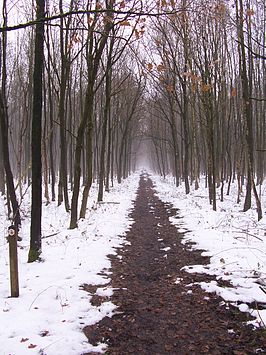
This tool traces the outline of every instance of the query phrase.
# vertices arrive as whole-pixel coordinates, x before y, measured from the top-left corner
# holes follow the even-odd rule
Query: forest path
[[[191,251],[188,245],[181,244],[182,236],[169,221],[169,216],[174,214],[178,219],[178,211],[163,203],[155,194],[152,182],[148,177],[142,174],[134,208],[130,216],[135,221],[126,236],[128,244],[118,250],[118,255],[111,256],[112,264],[111,286],[115,289],[111,301],[118,307],[113,318],[106,317],[96,325],[84,327],[84,331],[90,343],[97,345],[100,341],[109,345],[105,355],[122,355],[133,354],[137,355],[190,354],[234,354],[239,355],[265,353],[265,336],[262,331],[253,331],[241,323],[247,320],[247,316],[236,309],[224,306],[221,298],[214,294],[206,294],[199,286],[192,283],[203,281],[209,281],[214,278],[208,275],[191,274],[181,270],[182,266],[194,264],[204,264],[208,263],[208,257],[201,257],[201,251]],[[95,295],[94,302],[99,304],[107,300]]]

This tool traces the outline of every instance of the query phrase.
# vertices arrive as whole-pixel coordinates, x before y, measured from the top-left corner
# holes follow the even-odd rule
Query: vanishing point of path
[[[110,300],[118,307],[115,315],[111,318],[106,317],[96,325],[85,327],[84,331],[90,343],[96,346],[99,341],[109,345],[105,355],[152,355],[175,354],[179,355],[192,354],[225,354],[240,355],[266,353],[266,343],[265,331],[253,331],[243,323],[248,320],[246,313],[240,313],[236,308],[228,307],[218,295],[206,293],[194,282],[209,281],[213,278],[207,275],[191,274],[181,270],[183,266],[194,264],[205,264],[209,261],[207,257],[202,257],[200,251],[192,251],[189,246],[181,244],[182,236],[169,221],[169,216],[174,214],[178,219],[178,211],[163,203],[155,194],[152,182],[147,176],[142,175],[134,208],[130,216],[135,221],[126,236],[128,243],[122,248],[118,250],[118,256],[110,256],[112,263],[111,285],[114,289],[114,293]],[[107,300],[95,295],[92,300],[96,305]],[[93,293],[93,287],[88,287],[88,291]]]

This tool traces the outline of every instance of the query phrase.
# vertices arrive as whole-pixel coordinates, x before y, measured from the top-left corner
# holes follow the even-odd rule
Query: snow
[[[208,199],[208,191],[205,187],[205,178],[200,183],[200,187],[197,191],[191,185],[191,193],[186,196],[184,186],[175,187],[173,178],[167,177],[164,181],[161,177],[152,176],[159,197],[162,201],[171,203],[173,207],[178,209],[177,216],[169,218],[180,233],[184,233],[183,243],[193,248],[206,250],[201,254],[210,257],[210,264],[188,266],[184,268],[187,272],[213,274],[217,280],[222,279],[230,282],[232,287],[220,287],[216,281],[206,282],[201,282],[201,287],[207,292],[215,292],[225,300],[234,304],[243,312],[249,311],[256,319],[252,324],[256,325],[265,326],[266,322],[266,215],[266,184],[261,187],[261,198],[264,214],[262,219],[258,222],[254,200],[252,209],[244,213],[241,209],[243,208],[244,194],[240,204],[236,204],[237,186],[232,184],[230,196],[224,196],[224,202],[217,200],[217,211],[213,211]],[[255,303],[263,305],[264,309],[258,310],[254,307]],[[249,306],[252,302],[254,308]]]
[[[8,246],[6,239],[7,229],[10,224],[6,217],[3,197],[0,202],[1,227],[0,252],[0,310],[1,314],[0,333],[0,344],[1,355],[22,355],[26,354],[59,355],[63,354],[76,355],[91,351],[99,351],[104,349],[104,344],[94,347],[89,344],[81,329],[88,325],[93,324],[99,321],[105,316],[112,316],[116,306],[109,301],[103,303],[98,307],[92,306],[90,302],[91,295],[83,290],[80,286],[84,284],[98,285],[96,294],[100,296],[111,296],[113,290],[108,286],[110,271],[110,262],[107,257],[108,254],[115,254],[115,248],[123,246],[124,240],[123,236],[132,223],[132,219],[128,218],[137,190],[139,179],[139,174],[131,176],[120,185],[115,185],[111,192],[105,195],[105,203],[96,204],[97,190],[96,186],[91,190],[88,215],[84,220],[80,221],[77,229],[73,230],[68,229],[70,219],[63,206],[58,207],[54,202],[47,206],[43,205],[43,230],[42,253],[43,262],[27,263],[29,244],[30,216],[30,205],[29,196],[25,195],[22,207],[23,215],[23,225],[19,235],[24,239],[19,244],[18,254],[20,294],[18,298],[10,298]]]
[[[120,248],[127,244],[124,235],[134,221],[128,215],[133,206],[140,174],[134,174],[120,184],[114,186],[104,198],[105,202],[97,205],[97,187],[93,187],[90,195],[87,217],[80,221],[76,230],[68,230],[70,216],[65,211],[63,206],[58,207],[54,202],[43,206],[43,262],[27,264],[29,245],[30,213],[30,196],[26,193],[22,202],[23,224],[20,235],[23,239],[18,245],[20,297],[10,299],[8,247],[6,238],[9,222],[6,218],[5,199],[0,197],[0,311],[1,315],[0,332],[0,344],[1,355],[59,355],[63,354],[76,355],[91,351],[97,352],[104,351],[106,344],[100,344],[95,347],[89,344],[82,330],[87,325],[94,324],[106,316],[112,316],[116,311],[116,307],[108,299],[114,291],[109,283],[111,272],[108,254],[116,254],[116,248]],[[214,291],[223,298],[226,304],[233,303],[243,312],[249,312],[256,317],[255,325],[266,324],[266,310],[258,310],[251,307],[255,303],[266,303],[266,295],[261,288],[266,289],[266,216],[258,223],[255,208],[245,213],[241,211],[242,205],[236,203],[236,188],[233,184],[230,196],[225,196],[225,202],[217,201],[217,212],[212,211],[203,181],[197,192],[193,188],[190,195],[184,194],[184,185],[176,188],[171,178],[163,179],[157,176],[152,176],[158,195],[163,201],[172,203],[174,207],[179,209],[176,218],[171,216],[171,221],[184,236],[183,243],[189,247],[203,249],[202,255],[210,256],[210,264],[186,266],[185,271],[213,274],[217,280],[199,283],[207,294]],[[81,288],[83,284],[96,285],[96,295],[107,298],[98,308],[90,303],[92,295]],[[219,287],[219,278],[231,282],[231,287]],[[266,186],[262,187],[263,210],[266,210]],[[182,278],[177,278],[175,284],[181,282]],[[193,297],[192,290],[186,291]],[[160,249],[166,253],[169,248]],[[158,237],[159,242],[164,240]]]

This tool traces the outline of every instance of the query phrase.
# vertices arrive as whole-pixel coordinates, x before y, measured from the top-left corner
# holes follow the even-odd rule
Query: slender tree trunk
[[[60,172],[58,194],[58,206],[62,203],[64,198],[65,208],[66,212],[69,212],[68,184],[67,177],[67,153],[66,130],[66,109],[65,111],[66,93],[67,86],[70,70],[70,65],[66,47],[65,42],[69,42],[69,21],[65,29],[63,17],[60,20],[60,51],[61,61],[60,84],[59,105],[59,109],[58,116],[59,114],[60,132]],[[60,0],[59,5],[60,13],[63,13],[62,0]],[[72,7],[72,3],[71,1],[70,10]]]
[[[256,201],[258,217],[259,221],[262,217],[262,212],[261,203],[258,197],[254,181],[254,161],[253,152],[254,148],[253,137],[252,106],[251,95],[251,82],[249,82],[247,71],[247,65],[245,49],[245,43],[243,26],[244,18],[244,13],[243,4],[242,0],[239,0],[239,9],[238,6],[238,0],[237,0],[236,5],[238,28],[239,45],[240,59],[240,69],[242,85],[242,94],[244,113],[245,118],[246,122],[245,133],[247,153],[247,164],[248,172],[246,190],[246,195],[244,205],[244,212],[251,208],[251,191],[253,191]]]
[[[181,85],[182,85],[183,99],[183,109],[182,116],[183,120],[184,142],[184,168],[183,175],[185,183],[185,191],[188,195],[190,191],[189,180],[189,138],[188,115],[188,98],[187,87],[188,83],[187,82],[186,77],[183,77]],[[188,28],[188,21],[184,20],[182,24],[184,34],[183,32],[184,40],[183,38],[184,56],[184,72],[186,72],[189,61],[189,55],[188,48],[189,44],[188,33],[189,29]],[[182,4],[184,8],[184,11],[186,11],[187,1],[183,0]],[[186,12],[183,13],[186,15]]]
[[[108,140],[107,155],[106,172],[106,176],[105,191],[108,192],[109,192],[110,188],[110,177],[111,161],[111,157],[112,139],[112,128],[111,115],[109,112],[108,121]]]
[[[8,134],[7,119],[5,113],[6,112],[3,97],[0,91],[0,117],[1,131],[2,149],[4,165],[6,177],[7,191],[11,202],[13,214],[13,220],[16,227],[19,228],[21,225],[21,219],[19,210],[19,206],[17,200],[14,184],[12,171],[11,169],[9,155]]]
[[[186,194],[189,194],[190,190],[189,181],[189,168],[188,170],[189,162],[189,143],[188,116],[188,103],[187,90],[186,85],[187,85],[186,81],[184,81],[183,86],[183,101],[184,99],[183,108],[183,120],[184,140],[184,170],[183,174],[185,183],[185,190]]]
[[[4,195],[5,193],[5,172],[4,167],[3,156],[1,153],[0,158],[0,193]],[[0,147],[2,147],[2,134],[0,131]]]
[[[46,88],[45,86],[44,93],[45,91],[44,98],[44,125],[43,129],[42,146],[42,154],[44,165],[44,172],[43,170],[44,176],[43,175],[44,184],[44,196],[46,200],[46,204],[47,206],[50,202],[49,191],[48,171],[48,165],[47,146],[47,111],[46,92]]]
[[[13,220],[15,225],[18,230],[21,224],[21,220],[20,213],[14,186],[13,175],[11,168],[10,161],[9,153],[8,134],[8,113],[6,99],[7,101],[6,92],[7,71],[6,64],[6,56],[7,36],[6,32],[3,32],[2,37],[2,49],[1,68],[2,79],[0,95],[0,113],[1,137],[3,160],[4,167],[6,178],[8,200],[10,199],[12,207],[13,215]],[[3,9],[4,27],[7,23],[6,0],[4,0]]]
[[[88,84],[86,93],[84,109],[82,119],[79,126],[76,141],[76,145],[74,163],[74,180],[72,197],[71,204],[71,212],[70,229],[73,229],[77,227],[78,213],[78,200],[80,187],[81,167],[80,162],[81,164],[81,155],[83,147],[84,135],[89,113],[93,104],[93,88],[90,82]],[[82,211],[81,218],[83,218],[83,212],[86,208],[87,201],[83,197],[83,203],[81,209]],[[86,191],[82,193],[85,194],[88,196],[88,191],[90,187],[87,181],[84,190],[86,189]]]
[[[80,213],[80,218],[85,218],[87,203],[89,195],[89,192],[92,184],[93,178],[93,131],[94,127],[93,120],[94,116],[93,103],[94,100],[93,95],[93,87],[92,89],[91,100],[89,108],[88,116],[87,147],[86,152],[87,172],[87,176],[84,189],[83,191],[82,198]]]
[[[53,121],[54,113],[54,108],[52,94],[52,90],[50,74],[51,73],[50,64],[50,60],[48,63],[48,93],[49,113],[49,127],[50,131],[49,132],[49,162],[51,181],[51,185],[52,201],[55,201],[55,174],[54,153],[54,128],[53,130],[54,125]],[[48,49],[49,47],[49,35],[48,37]]]
[[[44,51],[44,22],[39,22],[36,24],[35,35],[35,54],[33,78],[33,101],[32,124],[32,143],[31,147],[32,161],[32,189],[31,212],[30,246],[28,262],[32,262],[37,261],[41,253],[41,227],[42,205],[42,165],[41,150],[42,128],[42,83],[43,73]],[[36,0],[37,9],[36,12],[36,16],[37,20],[44,18],[45,14],[45,0]]]
[[[111,78],[112,74],[111,67],[111,60],[110,56],[109,56],[107,64],[106,80],[105,95],[105,101],[106,99],[104,110],[104,114],[102,132],[102,137],[100,157],[100,163],[99,180],[98,201],[98,202],[103,200],[104,179],[105,171],[105,161],[106,141],[107,131],[108,119],[110,115],[111,95]]]
[[[85,214],[89,191],[92,181],[92,170],[93,148],[92,139],[93,141],[93,120],[94,90],[94,86],[103,52],[108,40],[108,35],[113,26],[112,21],[106,21],[101,39],[99,40],[98,45],[95,50],[95,47],[93,29],[90,30],[88,41],[87,63],[88,69],[88,81],[83,114],[78,130],[76,142],[74,165],[74,178],[73,191],[71,203],[71,212],[70,229],[77,228],[78,202],[80,186],[81,168],[81,154],[83,146],[84,137],[86,126],[87,125],[88,132],[87,163],[88,175],[83,194],[81,209],[80,213],[81,219]],[[107,6],[107,16],[112,17],[113,2],[111,0]]]

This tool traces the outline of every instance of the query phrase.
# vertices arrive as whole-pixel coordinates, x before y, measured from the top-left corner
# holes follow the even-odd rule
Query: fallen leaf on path
[[[20,342],[22,343],[28,341],[30,339],[28,338],[22,338]]]
[[[34,344],[31,344],[27,347],[30,349],[36,348],[38,346]]]

